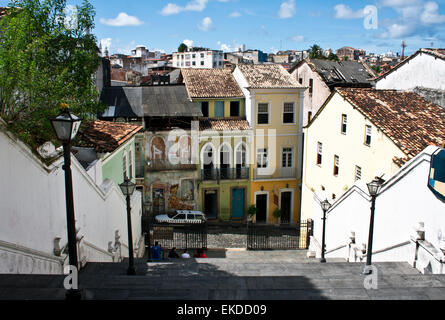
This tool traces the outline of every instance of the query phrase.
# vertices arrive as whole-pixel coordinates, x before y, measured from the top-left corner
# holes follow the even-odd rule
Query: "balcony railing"
[[[249,167],[244,167],[242,168],[225,168],[203,169],[201,171],[201,181],[209,181],[216,180],[214,181],[227,180],[248,180],[250,176]]]
[[[297,177],[297,172],[296,168],[257,168],[255,169],[254,170],[254,180],[259,180],[280,179],[296,179]]]
[[[155,160],[150,160],[150,164],[147,166],[147,170],[150,171],[155,171],[176,170],[196,170],[198,165],[194,164],[181,163],[181,161],[177,164],[172,163],[170,160],[166,159],[153,159]]]

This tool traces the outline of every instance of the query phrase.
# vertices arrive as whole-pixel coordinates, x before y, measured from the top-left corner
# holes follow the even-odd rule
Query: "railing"
[[[147,169],[149,171],[154,171],[175,170],[194,170],[198,169],[196,164],[183,163],[178,159],[179,164],[175,164],[173,163],[168,159],[153,159],[155,160],[150,160],[150,164]]]
[[[145,244],[150,248],[158,241],[164,249],[169,250],[174,247],[179,250],[188,249],[207,249],[207,237],[208,231],[206,223],[196,224],[166,224],[154,223],[148,227],[149,231],[146,235]]]
[[[308,221],[303,221],[297,224],[297,226],[284,226],[262,225],[251,223],[248,224],[247,244],[247,250],[272,250],[309,249],[309,240],[313,233],[313,220]]]
[[[254,169],[254,179],[257,180],[280,179],[296,179],[297,177],[297,172],[296,168],[292,167],[293,168],[258,168]]]
[[[250,176],[249,167],[245,167],[241,168],[229,168],[207,169],[201,169],[201,181],[210,181],[217,180],[215,181],[226,180],[248,180]]]

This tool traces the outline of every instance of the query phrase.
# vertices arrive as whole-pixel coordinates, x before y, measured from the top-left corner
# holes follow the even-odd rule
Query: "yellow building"
[[[378,176],[387,180],[405,163],[429,145],[439,145],[443,141],[445,129],[445,110],[414,93],[387,90],[336,88],[305,129],[305,143],[302,196],[302,219],[312,218],[313,209],[318,203],[317,194],[327,198],[332,203],[359,180],[368,183]]]
[[[253,141],[250,145],[251,175],[250,195],[251,203],[257,206],[257,213],[255,218],[257,223],[277,223],[274,213],[277,209],[281,209],[281,223],[297,223],[300,219],[300,194],[302,147],[302,102],[304,98],[304,88],[280,65],[272,64],[270,65],[238,65],[233,73],[246,98],[246,117],[253,130]]]

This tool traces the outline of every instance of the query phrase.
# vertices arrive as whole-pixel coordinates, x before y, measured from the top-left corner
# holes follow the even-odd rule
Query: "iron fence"
[[[251,223],[248,224],[247,235],[247,250],[280,250],[303,249],[308,249],[310,236],[313,235],[313,220],[308,221],[303,221],[294,226],[285,226],[263,225]]]
[[[201,169],[201,181],[218,180],[216,181],[225,180],[248,180],[250,176],[249,167],[244,167],[240,168],[230,168],[208,169]]]
[[[154,245],[156,241],[160,243],[163,248],[168,250],[174,247],[179,250],[189,249],[193,250],[202,248],[207,249],[207,236],[208,232],[206,223],[196,224],[179,224],[157,223],[152,223],[152,219],[146,219],[144,228],[145,234],[145,240],[146,246],[150,247]],[[147,223],[150,220],[151,222],[148,226]]]

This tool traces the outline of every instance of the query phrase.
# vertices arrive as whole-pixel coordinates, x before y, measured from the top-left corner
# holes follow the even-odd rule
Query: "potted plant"
[[[248,221],[253,221],[255,216],[257,212],[257,209],[255,205],[251,205],[248,209]]]
[[[280,208],[276,208],[273,213],[273,215],[276,219],[278,224],[280,223],[280,219],[282,214],[282,210]]]

